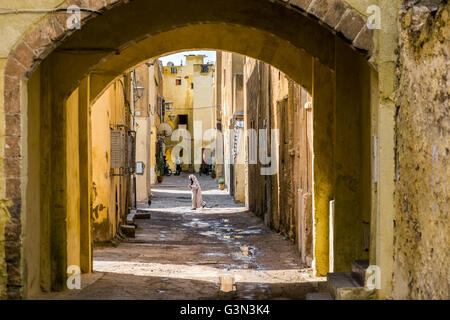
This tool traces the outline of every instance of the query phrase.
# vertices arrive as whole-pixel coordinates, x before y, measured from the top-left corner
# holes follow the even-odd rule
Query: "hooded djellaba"
[[[191,174],[190,176],[189,174],[190,183],[188,187],[191,189],[192,193],[192,209],[190,210],[195,210],[198,208],[203,208],[207,205],[206,204],[202,199],[201,188],[197,178],[195,175]]]

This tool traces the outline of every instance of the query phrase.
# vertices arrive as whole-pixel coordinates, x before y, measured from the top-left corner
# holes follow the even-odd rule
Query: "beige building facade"
[[[158,141],[157,132],[160,121],[160,116],[163,105],[163,89],[162,66],[161,62],[157,59],[141,64],[133,70],[134,81],[133,101],[134,119],[136,126],[136,201],[147,203],[151,196],[151,186],[156,183],[156,155],[158,151]]]
[[[222,51],[217,51],[216,56],[217,61],[216,92],[216,100],[220,106],[220,125],[221,145],[219,146],[223,153],[220,157],[220,161],[217,178],[224,178],[226,187],[237,203],[245,203],[245,151],[244,122],[244,88],[243,81],[244,63],[245,57],[239,54]]]
[[[209,156],[214,149],[214,135],[210,132],[214,127],[216,108],[214,104],[214,80],[215,68],[214,64],[205,64],[203,55],[186,55],[186,66],[167,65],[163,67],[164,96],[165,100],[164,122],[170,124],[173,133],[177,128],[184,131],[178,131],[180,136],[186,133],[186,140],[176,139],[170,136],[165,139],[165,150],[166,160],[174,172],[175,170],[175,159],[171,153],[179,154],[182,161],[182,169],[185,170],[198,172],[201,166],[205,164]],[[183,150],[179,146],[177,151],[173,148],[182,140],[187,146]],[[187,154],[185,150],[191,150]]]

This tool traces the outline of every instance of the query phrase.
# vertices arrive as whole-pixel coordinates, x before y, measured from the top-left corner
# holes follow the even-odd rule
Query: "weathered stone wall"
[[[262,141],[258,138],[258,160],[257,164],[248,163],[248,190],[247,201],[250,210],[261,216],[270,227],[298,244],[298,248],[302,253],[303,262],[310,264],[312,260],[312,149],[312,117],[311,110],[305,109],[304,105],[307,101],[307,92],[279,70],[264,63],[246,57],[244,72],[246,128],[256,130],[267,129],[268,139],[267,148],[272,168],[276,162],[277,172],[272,175],[261,175],[261,168],[269,166],[262,164],[259,154]],[[278,130],[278,141],[271,140],[271,130]],[[271,145],[275,143],[275,152],[271,151]]]
[[[398,71],[399,81],[396,122],[397,139],[396,148],[396,210],[394,220],[394,268],[392,297],[399,299],[449,299],[449,283],[448,272],[450,268],[449,246],[450,204],[450,102],[449,98],[450,78],[450,27],[449,22],[450,6],[447,1],[441,1],[438,11],[437,1],[422,1],[412,7],[404,7],[401,18],[401,27]]]

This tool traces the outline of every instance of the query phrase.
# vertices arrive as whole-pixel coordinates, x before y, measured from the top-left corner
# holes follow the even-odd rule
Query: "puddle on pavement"
[[[194,220],[188,223],[183,224],[183,226],[186,226],[198,228],[202,228],[209,227],[210,225],[210,224],[196,220],[196,221],[193,219]]]
[[[228,254],[219,252],[212,252],[210,253],[202,253],[199,255],[204,256],[228,256]]]
[[[207,231],[203,232],[200,232],[201,235],[208,236],[217,236],[218,234],[217,232],[213,231]]]
[[[251,300],[255,299],[258,295],[259,294],[267,292],[269,290],[269,286],[268,285],[263,283],[249,284],[244,284],[237,282],[237,286],[241,294],[242,298],[246,299]]]
[[[256,234],[262,234],[263,232],[263,230],[259,229],[255,230],[248,230],[237,232],[241,235]]]

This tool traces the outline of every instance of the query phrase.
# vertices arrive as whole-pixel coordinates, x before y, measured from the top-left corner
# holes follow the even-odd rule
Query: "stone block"
[[[8,280],[7,281],[8,286],[19,286],[21,285],[21,281],[20,264],[8,264],[7,267]]]
[[[368,28],[366,24],[356,37],[353,42],[353,46],[359,49],[369,51],[367,52],[372,52],[373,50],[373,31]]]
[[[132,225],[136,224],[135,223],[135,215],[134,213],[130,213],[129,215],[128,213],[126,220],[127,224]]]
[[[7,198],[12,199],[20,199],[21,197],[21,183],[20,178],[7,178],[6,181],[6,194]]]
[[[9,77],[4,77],[7,78],[8,86],[12,85],[14,82],[15,86],[15,87],[11,89],[7,89],[5,88],[4,100],[5,108],[5,112],[8,113],[19,113],[20,111],[20,90],[18,82],[18,80],[13,80]]]
[[[369,290],[359,284],[352,276],[351,272],[337,272],[333,273],[328,273],[327,278],[330,293],[332,297],[336,300],[367,300],[376,298],[376,294],[375,290]]]
[[[5,240],[8,241],[12,242],[16,242],[20,240],[21,230],[21,225],[20,220],[16,219],[18,218],[14,218],[12,219],[6,223],[4,231]]]
[[[20,221],[21,213],[21,200],[19,199],[13,199],[12,202],[12,204],[8,209],[11,219],[16,219]]]
[[[349,8],[344,14],[340,22],[336,25],[335,30],[343,35],[347,39],[353,42],[353,41],[365,25],[365,22],[361,16],[355,11]]]
[[[236,287],[235,280],[233,276],[220,276],[219,279],[220,291],[225,292],[229,292],[236,291]]]
[[[5,67],[5,75],[7,75],[13,77],[21,78],[25,73],[27,71],[25,67],[15,58],[14,57],[10,57]]]
[[[126,236],[131,238],[135,238],[135,231],[136,227],[132,225],[121,225],[121,232]]]
[[[22,287],[19,285],[8,285],[7,288],[7,299],[10,300],[17,300],[21,299],[22,295]]]
[[[46,31],[40,28],[37,28],[30,33],[25,36],[24,40],[28,45],[31,48],[35,51],[35,54],[38,48],[44,47],[51,43],[51,40],[48,35],[44,32]]]
[[[328,11],[329,7],[329,1],[325,0],[312,0],[307,10],[307,12],[321,20],[322,20]]]
[[[34,60],[34,55],[35,55],[33,50],[26,42],[22,41],[17,47],[13,53],[14,56],[17,60],[19,62],[26,68],[32,65]]]
[[[336,26],[341,20],[344,14],[350,7],[342,1],[340,0],[329,0],[328,3],[329,3],[329,7],[327,12],[323,19],[324,22],[329,26],[334,29]]]
[[[329,294],[331,293],[325,292],[315,292],[313,293],[307,293],[306,296],[306,300],[333,300],[333,297]]]
[[[352,277],[362,286],[364,286],[365,282],[366,275],[366,271],[369,266],[369,261],[367,260],[354,260],[356,261],[352,261],[351,267],[352,271]]]
[[[6,178],[15,178],[20,176],[20,158],[5,158],[4,161],[4,170]]]
[[[20,263],[21,245],[19,241],[6,241],[4,242],[5,250],[5,260],[8,264],[9,265],[20,265]]]
[[[307,11],[308,8],[312,0],[291,0],[290,2],[291,6],[302,9],[302,10]]]
[[[18,113],[10,113],[5,115],[6,129],[6,131],[9,136],[20,136],[21,132],[21,127],[20,114]]]
[[[20,138],[18,137],[6,136],[5,139],[5,157],[18,157],[21,155],[20,144]]]
[[[151,217],[151,216],[150,212],[141,210],[138,210],[135,215],[135,218],[138,219],[150,219]]]

